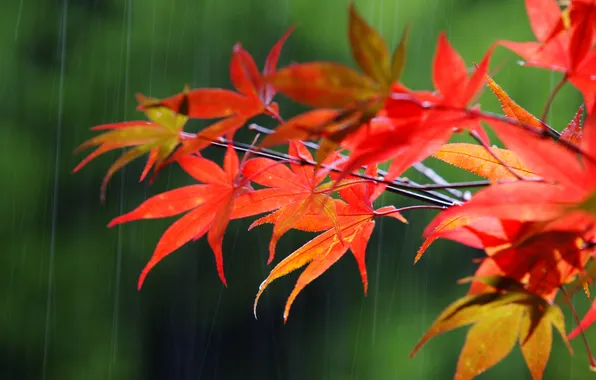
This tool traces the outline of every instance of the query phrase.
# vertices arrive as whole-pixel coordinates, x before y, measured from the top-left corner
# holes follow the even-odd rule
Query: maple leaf
[[[501,274],[514,279],[525,285],[525,289],[549,301],[553,301],[557,293],[562,286],[572,281],[583,269],[591,255],[590,251],[585,249],[584,231],[558,231],[556,227],[534,222],[524,223],[516,221],[501,221],[508,236],[487,236],[483,230],[478,236],[488,256],[483,262],[476,275]],[[486,270],[486,266],[497,269],[499,273],[492,273]]]
[[[564,74],[561,84],[569,81],[584,95],[588,112],[592,110],[596,97],[596,85],[594,77],[595,73],[596,52],[591,50],[594,33],[594,22],[596,18],[596,6],[592,0],[587,1],[583,0],[573,2],[570,8],[571,19],[568,25],[564,26],[564,20],[570,15],[562,12],[555,0],[526,0],[527,13],[538,42],[526,42],[498,41],[501,45],[511,50],[525,59],[524,66],[538,67],[560,72]]]
[[[561,144],[556,143],[546,137],[553,134],[549,126],[539,120],[512,100],[502,88],[492,79],[488,77],[488,85],[500,102],[505,115],[523,125],[510,125],[511,123],[493,119],[484,119],[493,128],[500,139],[507,147],[517,153],[522,161],[532,168],[536,174],[545,179],[556,181],[571,188],[583,188],[594,181],[589,176],[589,170],[585,169],[577,158],[577,154]],[[564,131],[565,135],[582,127],[577,125],[581,117],[581,108]],[[582,160],[584,165],[590,166],[594,158],[583,156]],[[570,137],[563,136],[558,139],[570,143]],[[580,137],[574,131],[575,139]],[[591,153],[588,148],[585,153]],[[533,129],[531,133],[527,128]],[[556,161],[551,159],[557,157]]]
[[[150,260],[142,271],[138,283],[140,289],[148,273],[159,261],[191,240],[197,240],[207,233],[208,242],[215,256],[216,265],[219,277],[223,283],[227,284],[224,274],[222,246],[223,236],[233,212],[235,201],[252,190],[247,179],[241,178],[237,153],[229,144],[224,159],[223,169],[214,162],[199,156],[185,156],[178,159],[179,164],[190,175],[203,184],[187,186],[156,195],[148,199],[135,209],[114,219],[109,223],[108,227],[135,220],[161,218],[189,212],[172,224],[161,237]]]
[[[92,146],[98,146],[98,148],[81,161],[73,170],[74,173],[78,171],[97,156],[115,149],[132,147],[121,155],[109,168],[102,182],[100,197],[103,202],[109,180],[117,171],[133,160],[149,152],[149,157],[139,181],[144,179],[153,165],[158,167],[174,150],[182,140],[181,132],[188,117],[176,113],[165,107],[155,107],[144,110],[146,117],[151,121],[132,121],[102,125],[90,129],[94,131],[107,131],[84,142],[74,151],[78,152]],[[152,103],[155,99],[146,97],[141,94],[137,94],[137,99],[140,105]]]
[[[238,43],[234,46],[229,68],[230,79],[237,92],[216,88],[185,89],[182,93],[144,105],[143,108],[159,106],[164,106],[192,118],[206,119],[225,118],[199,131],[194,138],[185,140],[182,147],[176,152],[171,161],[190,153],[201,150],[220,137],[226,135],[231,139],[236,130],[242,127],[250,118],[264,113],[280,120],[278,105],[272,100],[276,93],[273,86],[263,80],[263,76],[270,75],[275,72],[282,46],[294,28],[292,27],[281,37],[269,52],[262,73],[260,73],[251,55]]]
[[[582,27],[589,28],[593,30],[596,26],[596,2],[593,0],[571,0],[569,6],[563,11],[552,29],[545,42],[549,42],[553,38],[554,38],[562,32],[578,25],[582,25]]]
[[[255,158],[248,161],[243,169],[243,174],[253,182],[271,188],[254,191],[247,199],[254,203],[252,207],[260,207],[259,200],[266,199],[268,204],[274,204],[277,210],[273,216],[266,216],[254,222],[248,229],[273,220],[275,224],[269,246],[269,263],[273,260],[277,243],[281,236],[299,223],[309,211],[324,215],[334,226],[341,239],[334,199],[327,194],[329,188],[329,184],[321,184],[327,175],[328,170],[321,170],[315,171],[314,167],[290,161],[290,167],[283,166],[268,158]],[[291,141],[289,145],[289,156],[312,162],[312,155],[301,141]],[[332,155],[324,163],[329,166],[337,155]]]
[[[553,180],[571,187],[577,187],[578,178],[585,177],[585,172],[575,154],[564,147],[536,133],[531,133],[517,126],[494,120],[485,120],[493,128],[503,143],[517,154],[524,163],[533,169],[535,173],[543,178]],[[488,77],[488,86],[498,98],[505,114],[509,117],[539,131],[549,129],[546,125],[512,100],[502,88],[492,79]],[[531,143],[531,149],[527,148]],[[554,161],[552,157],[558,157]]]
[[[563,71],[568,66],[567,53],[569,45],[569,34],[557,34],[555,39],[551,34],[554,30],[561,17],[561,9],[555,0],[526,0],[525,4],[531,27],[538,42],[526,42],[498,41],[501,45],[511,50],[526,60],[524,66],[542,67],[550,70]]]
[[[444,231],[448,231],[456,229],[462,226],[468,225],[475,218],[470,218],[465,215],[457,215],[453,217],[443,218],[430,229],[427,230],[426,238],[423,243],[418,250],[414,259],[414,263],[416,263],[420,260],[422,256],[434,241],[439,238]]]
[[[522,181],[495,184],[479,191],[464,205],[452,207],[439,214],[426,228],[425,235],[430,235],[434,229],[446,220],[455,219],[460,216],[466,216],[470,218],[475,218],[487,216],[492,216],[496,218],[523,221],[549,221],[561,216],[565,210],[583,199],[584,194],[573,193],[564,186],[542,183]]]
[[[296,297],[304,287],[317,278],[336,262],[350,249],[357,261],[365,293],[367,292],[368,284],[365,262],[366,247],[374,228],[375,223],[374,219],[381,216],[389,216],[406,223],[408,223],[394,206],[386,206],[375,210],[372,203],[380,194],[375,183],[368,182],[337,189],[344,201],[335,200],[340,232],[343,238],[339,239],[337,230],[328,223],[327,230],[308,242],[281,261],[270,273],[260,286],[254,305],[255,316],[259,298],[268,285],[273,281],[307,264],[307,266],[300,276],[286,303],[284,311],[284,322],[288,317],[291,306]],[[367,170],[370,175],[376,174],[376,167],[372,165]],[[318,219],[317,229],[323,228],[325,222]],[[307,226],[313,224],[303,220],[301,224]]]
[[[510,183],[497,183],[478,192],[463,206],[451,208],[441,213],[427,227],[425,231],[426,240],[416,256],[416,261],[434,240],[442,236],[455,236],[458,232],[453,230],[473,223],[481,217],[483,221],[487,217],[523,221],[539,221],[552,223],[559,218],[560,225],[565,225],[565,218],[578,217],[579,219],[569,225],[582,230],[589,219],[585,215],[575,216],[567,210],[585,207],[581,205],[591,192],[593,180],[588,170],[584,170],[575,156],[550,139],[545,140],[514,126],[504,124],[499,126],[497,132],[507,144],[514,147],[522,155],[507,163],[515,167],[514,162],[521,159],[529,170],[559,183],[545,182],[521,181]],[[575,130],[572,121],[566,130]],[[503,101],[510,98],[500,97]],[[533,148],[528,152],[528,146]]]
[[[280,92],[293,100],[318,109],[300,116],[300,119],[291,120],[277,128],[275,133],[266,137],[261,143],[262,147],[272,146],[288,140],[323,138],[315,159],[319,164],[348,136],[352,134],[376,115],[381,109],[395,82],[399,81],[405,65],[406,49],[409,28],[405,29],[401,40],[391,57],[383,39],[358,13],[353,3],[349,2],[349,25],[348,32],[352,54],[362,73],[342,64],[331,62],[314,62],[294,64],[280,70],[265,78]],[[335,112],[331,109],[342,109]]]
[[[493,79],[487,76],[487,84],[499,101],[505,115],[520,122],[537,129],[548,129],[548,126],[515,102],[509,96]]]
[[[471,117],[468,112],[468,104],[483,86],[493,47],[491,47],[473,73],[468,78],[468,71],[462,58],[449,43],[444,33],[440,33],[433,62],[433,81],[437,92],[431,93],[426,91],[410,92],[398,88],[388,98],[383,109],[388,121],[394,124],[394,128],[367,129],[367,138],[360,139],[360,143],[355,145],[345,168],[346,174],[364,165],[393,159],[386,177],[387,181],[395,179],[414,163],[425,159],[436,151],[450,139],[455,127],[475,131],[483,141],[489,141],[480,123],[480,118]]]
[[[524,290],[520,284],[511,279],[499,275],[473,279],[482,282],[494,290],[466,296],[454,302],[443,311],[416,345],[410,356],[414,356],[425,343],[435,336],[465,325],[474,324],[469,330],[458,361],[455,379],[459,380],[472,379],[496,364],[510,353],[517,340],[520,344],[523,356],[534,379],[541,379],[550,353],[552,342],[552,326],[558,331],[571,353],[572,350],[566,337],[564,317],[558,306],[550,304],[542,298]]]
[[[577,67],[573,74],[568,76],[570,83],[574,85],[583,95],[586,105],[586,109],[589,114],[594,113],[596,102],[596,50],[590,50],[577,65]]]

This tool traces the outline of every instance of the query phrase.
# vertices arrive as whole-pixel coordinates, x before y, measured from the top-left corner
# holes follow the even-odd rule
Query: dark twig
[[[413,168],[436,184],[446,185],[450,185],[448,181],[447,181],[435,171],[427,166],[421,162],[412,165],[412,169]],[[460,199],[465,200],[469,200],[472,195],[468,192],[462,192],[458,190],[452,186],[443,189],[448,192],[453,196]]]
[[[540,128],[534,126],[509,117],[475,109],[466,109],[427,102],[420,101],[407,94],[391,94],[392,99],[404,101],[412,103],[425,110],[438,110],[459,112],[465,115],[469,118],[477,118],[487,120],[492,120],[501,122],[520,127],[529,132],[543,138],[555,138],[559,143],[572,152],[580,155],[593,163],[596,163],[596,158],[586,152],[578,146],[567,140],[559,139],[561,134],[545,123],[542,123],[542,127]]]
[[[481,181],[451,184],[445,180],[433,170],[420,163],[415,163],[413,168],[435,183],[430,185],[419,184],[411,180],[394,180],[389,184],[408,189],[419,190],[423,191],[433,196],[455,203],[460,202],[445,195],[431,190],[445,190],[449,192],[454,196],[462,200],[469,200],[469,193],[463,193],[455,188],[463,188],[487,186],[491,183],[487,181]],[[264,134],[273,134],[274,130],[263,127],[253,123],[248,128]],[[311,142],[303,142],[308,147],[315,150],[319,150],[319,145]],[[378,170],[379,175],[386,176],[387,172],[383,170]],[[344,158],[347,156],[341,155],[339,156]]]
[[[542,113],[540,119],[543,123],[545,122],[553,101],[554,101],[554,99],[558,93],[562,88],[564,86],[568,79],[567,75],[564,75],[562,79],[559,81],[550,94],[547,100]]]
[[[261,148],[257,148],[251,145],[220,138],[219,141],[212,141],[211,144],[215,146],[226,147],[230,143],[236,151],[249,152],[254,155],[278,161],[282,161],[293,162],[302,165],[307,165],[316,166],[315,162],[296,157],[266,149]],[[389,183],[386,189],[387,191],[443,207],[450,207],[459,203],[456,203],[433,197],[429,195],[421,194],[402,188],[398,187],[393,184]],[[372,177],[358,173],[352,173],[352,176],[380,183],[386,183],[381,179]],[[323,168],[336,172],[341,172],[341,169],[332,167],[320,166]],[[188,133],[185,133],[185,136],[190,137]]]

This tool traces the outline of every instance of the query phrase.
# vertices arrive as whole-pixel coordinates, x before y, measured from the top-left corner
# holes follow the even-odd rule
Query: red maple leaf
[[[338,237],[338,231],[328,219],[300,220],[300,226],[316,225],[312,230],[328,229],[302,246],[279,263],[260,286],[254,305],[256,316],[256,306],[261,295],[267,286],[273,281],[303,266],[308,265],[299,278],[287,301],[284,312],[284,321],[287,320],[291,306],[296,297],[304,287],[317,278],[336,262],[350,249],[356,258],[361,276],[365,294],[368,287],[365,259],[366,247],[375,226],[374,219],[381,216],[390,216],[403,222],[408,223],[394,206],[386,206],[375,210],[372,203],[382,192],[377,184],[371,181],[365,183],[358,183],[348,187],[338,188],[340,195],[347,203],[335,199],[338,217],[339,231],[343,237],[342,241]],[[367,170],[367,175],[376,176],[376,166],[372,165]]]
[[[278,105],[272,101],[276,91],[273,86],[263,80],[263,76],[271,75],[275,72],[280,53],[283,45],[294,28],[290,28],[271,49],[266,59],[263,72],[260,73],[252,56],[238,43],[234,46],[229,70],[230,80],[238,92],[217,88],[211,88],[187,89],[182,93],[142,106],[141,109],[157,106],[164,106],[191,118],[206,119],[223,118],[223,119],[203,129],[192,139],[185,140],[182,146],[168,162],[206,147],[213,141],[222,136],[226,135],[231,139],[236,130],[243,126],[250,118],[264,113],[280,120]]]
[[[277,243],[281,236],[294,227],[311,211],[316,215],[320,214],[334,226],[341,239],[334,200],[328,193],[330,184],[322,184],[330,169],[315,170],[313,166],[309,165],[313,160],[309,151],[301,141],[292,141],[289,145],[289,156],[305,160],[306,163],[290,162],[289,168],[271,159],[265,158],[255,158],[248,161],[243,169],[243,174],[257,184],[268,187],[268,189],[257,190],[249,195],[246,200],[251,208],[259,207],[260,203],[266,200],[267,204],[274,204],[277,211],[254,222],[248,229],[270,221],[275,224],[269,247],[269,263],[273,260]],[[337,155],[331,155],[322,163],[326,166],[332,164]]]
[[[525,4],[531,27],[538,42],[527,42],[499,41],[500,44],[516,53],[525,59],[524,65],[529,66],[545,68],[551,70],[565,72],[569,66],[568,53],[570,38],[569,33],[560,33],[553,37],[552,33],[561,19],[561,9],[555,0],[526,0]]]
[[[585,27],[593,29],[596,27],[596,1],[592,0],[571,0],[566,9],[561,14],[545,41],[548,42],[566,30],[581,24]],[[586,41],[590,44],[593,41]]]
[[[148,199],[135,209],[112,220],[107,226],[111,227],[118,224],[135,220],[161,218],[172,216],[188,211],[189,212],[172,224],[162,235],[155,249],[152,257],[143,270],[138,281],[138,288],[140,289],[148,273],[159,261],[191,240],[197,240],[207,233],[208,242],[214,253],[218,274],[222,282],[226,285],[226,280],[224,275],[222,246],[223,236],[233,212],[235,203],[239,198],[249,193],[252,189],[247,180],[241,176],[238,157],[232,146],[228,146],[224,161],[223,169],[214,162],[199,156],[185,156],[178,159],[179,164],[190,175],[202,184],[187,186],[156,195]]]
[[[567,17],[561,11],[555,0],[526,0],[526,6],[531,25],[538,42],[524,42],[498,41],[501,45],[513,51],[525,59],[524,65],[543,68],[564,73],[563,82],[569,80],[584,96],[589,114],[593,111],[596,94],[596,51],[591,50],[594,33],[594,27],[596,19],[596,6],[592,0],[586,0],[574,1],[569,9],[571,13],[571,23],[565,27],[563,20]]]
[[[545,181],[520,181],[509,183],[496,184],[480,191],[465,205],[445,211],[427,227],[427,234],[446,220],[455,218],[459,215],[470,217],[491,216],[502,219],[525,221],[549,221],[560,217],[577,207],[585,209],[590,207],[578,205],[589,201],[596,188],[596,180],[594,174],[594,145],[585,145],[584,156],[578,161],[577,154],[567,149],[561,144],[539,134],[526,132],[523,128],[497,120],[487,120],[507,147],[515,152],[526,166]],[[526,122],[529,118],[527,111],[515,104],[492,80],[489,84],[501,100],[507,115]],[[586,123],[585,131],[586,135],[592,137],[596,126]],[[577,115],[566,129],[576,130]]]
[[[484,142],[489,140],[480,124],[480,118],[472,116],[468,113],[468,105],[483,86],[490,61],[491,47],[471,76],[469,76],[464,61],[449,43],[443,32],[439,37],[433,65],[433,81],[437,90],[434,94],[426,91],[409,92],[399,88],[388,98],[383,110],[385,117],[381,120],[385,124],[391,123],[394,127],[371,128],[363,129],[360,133],[367,136],[359,139],[360,143],[353,146],[353,151],[345,168],[346,173],[365,165],[393,159],[386,179],[391,180],[397,177],[413,164],[428,157],[448,141],[456,128],[474,130]]]
[[[350,3],[349,14],[350,14],[348,30],[351,52],[362,73],[344,65],[332,62],[313,62],[294,64],[279,70],[266,78],[281,93],[296,101],[315,108],[292,119],[278,127],[275,133],[266,137],[261,143],[263,147],[276,145],[290,140],[299,139],[304,140],[322,138],[315,160],[320,163],[348,137],[357,131],[380,111],[387,97],[400,80],[405,64],[405,51],[408,35],[408,28],[404,32],[401,41],[391,56],[383,39],[358,13],[353,3]]]

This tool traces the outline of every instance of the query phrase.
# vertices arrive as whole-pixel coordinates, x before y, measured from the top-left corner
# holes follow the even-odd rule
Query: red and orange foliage
[[[134,210],[114,219],[109,226],[138,219],[161,218],[186,213],[165,231],[139,280],[139,289],[151,269],[163,258],[185,244],[206,235],[214,254],[218,274],[225,285],[222,238],[230,220],[263,214],[250,228],[266,223],[274,224],[269,250],[269,263],[273,261],[278,240],[291,228],[320,234],[277,263],[260,287],[254,305],[271,282],[305,265],[283,313],[284,321],[297,294],[350,250],[356,259],[366,294],[368,281],[365,260],[367,245],[378,217],[389,216],[406,223],[400,211],[418,208],[445,208],[424,230],[425,241],[413,260],[418,261],[431,243],[440,237],[483,250],[486,254],[474,275],[464,281],[470,284],[469,294],[453,303],[441,314],[413,350],[414,355],[431,337],[461,326],[471,325],[457,367],[455,379],[471,379],[503,359],[518,341],[533,379],[541,379],[551,350],[553,326],[567,344],[596,320],[596,305],[591,308],[576,328],[568,335],[561,310],[554,301],[559,294],[569,300],[566,286],[575,281],[588,292],[594,271],[586,271],[596,253],[596,51],[595,46],[596,0],[572,0],[563,10],[555,0],[526,0],[527,11],[537,42],[496,41],[471,72],[443,32],[439,35],[432,68],[433,90],[412,90],[400,82],[406,59],[408,27],[392,54],[379,34],[350,5],[348,34],[352,55],[360,71],[335,62],[301,62],[277,69],[278,57],[291,29],[271,49],[261,73],[251,55],[236,43],[230,63],[230,79],[236,91],[217,88],[190,89],[160,100],[138,95],[139,107],[150,121],[125,122],[92,128],[104,132],[80,145],[99,147],[75,168],[75,172],[98,155],[117,148],[129,148],[109,169],[102,185],[102,199],[110,176],[129,162],[148,152],[148,160],[140,180],[154,167],[154,177],[163,166],[176,162],[199,183],[153,196]],[[422,205],[400,209],[391,206],[377,208],[372,204],[382,193],[403,185],[398,178],[407,168],[431,156],[488,179],[468,201],[455,202],[451,207]],[[512,100],[488,74],[492,51],[500,45],[523,57],[525,65],[564,73],[562,79],[549,98],[542,117],[536,117]],[[568,82],[580,91],[585,101],[561,134],[543,121],[554,96]],[[234,140],[234,133],[261,113],[272,117],[281,124],[258,144],[247,146]],[[313,109],[284,122],[274,98],[276,91]],[[486,84],[501,103],[504,115],[483,112],[474,101]],[[200,151],[213,144],[228,146],[222,166],[201,156]],[[187,118],[214,119],[212,124],[194,134],[183,131]],[[467,132],[480,144],[448,143],[452,134]],[[490,127],[506,148],[491,147],[484,126]],[[283,155],[265,148],[287,144],[289,153]],[[381,163],[389,163],[389,171],[379,178],[377,167]],[[240,162],[236,150],[246,151]],[[588,347],[590,366],[596,366]]]

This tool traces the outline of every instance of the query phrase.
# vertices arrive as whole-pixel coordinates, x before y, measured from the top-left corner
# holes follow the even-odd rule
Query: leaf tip
[[[227,289],[228,284],[227,286],[227,281],[223,273],[219,273],[221,274],[219,276],[221,281],[225,288],[226,287]]]
[[[143,285],[148,272],[146,269],[144,269],[139,277],[137,285],[137,291],[141,291]]]
[[[267,280],[265,280],[260,284],[259,289],[259,290],[255,298],[255,300],[253,306],[253,314],[256,320],[257,318],[257,310],[258,302],[264,290],[264,284],[265,284]]]

